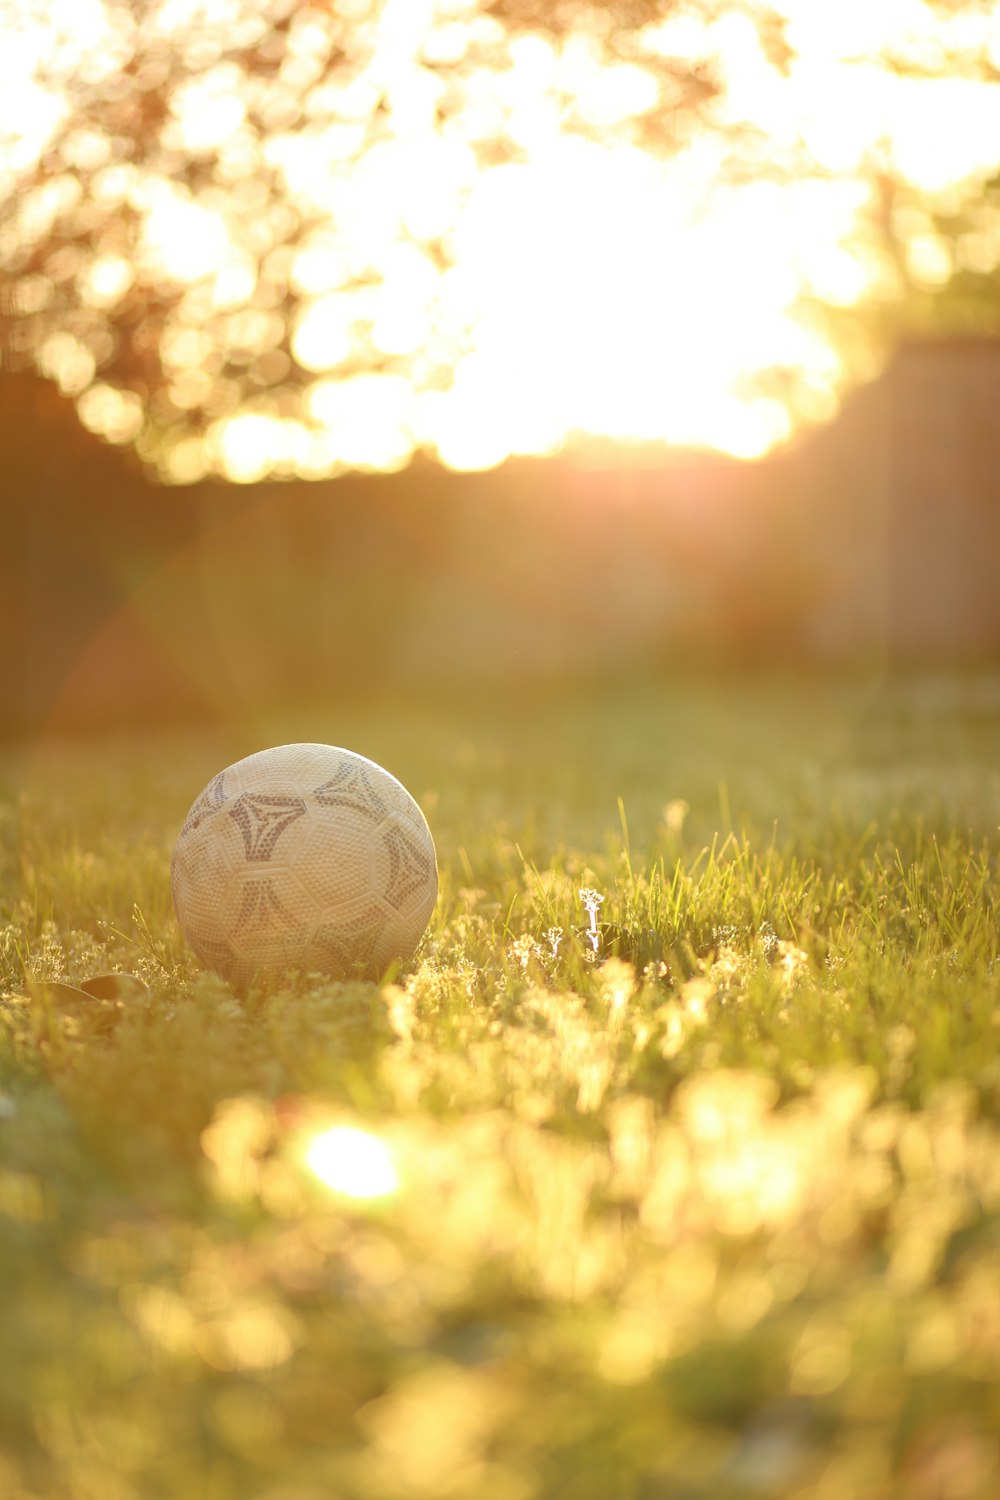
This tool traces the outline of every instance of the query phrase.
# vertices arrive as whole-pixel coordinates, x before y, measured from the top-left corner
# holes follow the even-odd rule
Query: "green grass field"
[[[990,1500],[1000,1492],[1000,974],[997,925],[1000,800],[1000,685],[993,679],[838,682],[761,679],[630,685],[575,698],[336,708],[222,732],[10,748],[3,761],[0,872],[0,1491],[3,1500],[402,1500]],[[241,999],[195,967],[172,918],[168,859],[187,806],[213,772],[249,751],[296,738],[345,744],[387,765],[423,804],[439,848],[441,901],[419,956],[387,986],[340,985],[296,975]],[[88,1004],[52,987],[115,969],[140,976],[149,994]],[[344,1124],[366,1133],[335,1138],[359,1185],[324,1183],[311,1142]],[[594,939],[580,890],[600,895]]]

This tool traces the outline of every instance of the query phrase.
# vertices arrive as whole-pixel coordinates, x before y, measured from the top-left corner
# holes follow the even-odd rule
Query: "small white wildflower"
[[[760,946],[766,960],[772,960],[780,950],[781,945],[777,936],[770,924],[765,922],[760,930],[759,937]]]
[[[579,890],[578,894],[588,914],[589,922],[588,938],[593,952],[597,953],[600,941],[597,920],[597,914],[604,901],[604,896],[592,888],[584,887]]]
[[[522,972],[526,972],[531,959],[539,951],[536,942],[527,934],[523,934],[512,942],[508,950],[512,958],[521,968]]]

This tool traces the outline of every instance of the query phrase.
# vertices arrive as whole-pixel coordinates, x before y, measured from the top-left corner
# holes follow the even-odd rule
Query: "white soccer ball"
[[[174,903],[181,929],[200,962],[243,988],[258,970],[295,967],[340,978],[380,976],[393,960],[408,958],[417,947],[435,906],[438,884],[434,843],[420,808],[401,783],[376,763],[343,748],[308,743],[279,746],[248,756],[214,776],[192,806],[176,843],[171,870]]]

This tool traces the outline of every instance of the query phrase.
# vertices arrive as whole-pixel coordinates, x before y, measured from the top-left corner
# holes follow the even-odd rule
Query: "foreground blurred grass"
[[[333,710],[219,735],[32,747],[9,755],[4,775],[0,994],[0,1495],[27,1500],[365,1500],[448,1496],[495,1500],[774,1496],[800,1500],[986,1500],[1000,1492],[1000,980],[997,923],[1000,689],[987,679],[895,685],[756,681],[621,689],[574,700]],[[167,865],[186,806],[212,771],[251,749],[297,737],[344,743],[388,765],[423,803],[440,849],[442,901],[418,960],[389,987],[324,985],[300,976],[241,1001],[194,967],[173,925]],[[36,984],[111,970],[139,973],[152,996],[133,1005],[60,1008]],[[306,1160],[312,1141],[332,1125],[352,1125],[372,1137],[334,1136],[326,1187]],[[580,888],[601,895],[595,956]],[[358,1198],[352,1167],[386,1190]]]

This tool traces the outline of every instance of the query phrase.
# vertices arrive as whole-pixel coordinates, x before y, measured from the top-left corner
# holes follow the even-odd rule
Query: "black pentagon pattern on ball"
[[[182,827],[180,836],[183,837],[198,827],[202,821],[220,808],[228,800],[224,790],[224,782],[225,772],[220,772],[211,780],[192,806]]]
[[[233,936],[276,928],[287,929],[295,926],[295,917],[284,905],[279,898],[272,879],[267,876],[247,880],[243,886],[240,909],[232,929]]]
[[[387,808],[382,797],[374,786],[363,765],[345,762],[332,777],[314,790],[316,799],[321,806],[347,808],[379,822],[385,815]]]
[[[399,911],[409,896],[429,882],[433,872],[432,862],[425,851],[407,834],[399,824],[391,824],[380,832],[389,860],[389,877],[384,894],[386,900]]]
[[[302,798],[289,794],[266,794],[246,793],[237,798],[229,810],[229,814],[238,824],[243,838],[247,862],[266,862],[271,859],[280,836],[292,822],[306,814],[306,805]]]
[[[343,977],[374,975],[374,957],[376,945],[385,925],[385,914],[378,906],[370,906],[350,919],[319,925],[310,946],[331,969]]]
[[[437,872],[432,840],[419,809],[404,788],[379,766],[334,746],[289,745],[251,756],[213,777],[189,812],[172,861],[172,881],[179,920],[200,961],[243,991],[260,973],[293,965],[343,979],[377,979],[385,973],[387,964],[413,952],[437,892]]]

